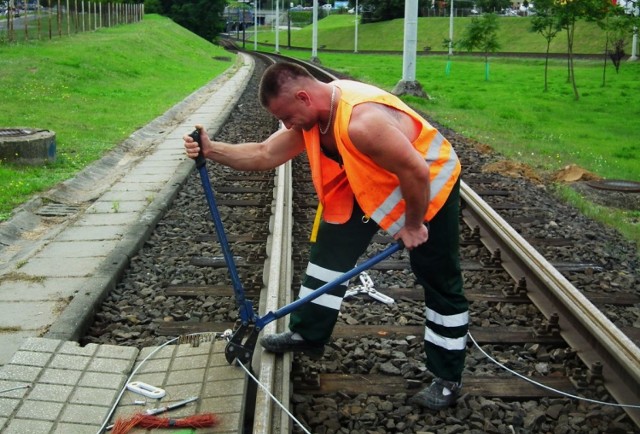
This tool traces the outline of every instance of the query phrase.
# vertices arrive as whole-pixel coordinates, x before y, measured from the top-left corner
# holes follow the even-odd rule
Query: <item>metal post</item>
[[[359,8],[358,4],[358,0],[356,0],[355,9],[355,32],[354,49],[354,53],[358,53],[358,24],[359,20],[358,9]]]
[[[449,37],[449,41],[448,54],[450,57],[453,53],[453,29],[454,7],[454,0],[450,0],[450,22]]]
[[[279,4],[279,0],[276,0],[276,11],[275,32],[276,30],[275,37],[275,53],[279,53],[280,52],[279,45],[279,33],[280,21]]]
[[[417,30],[418,0],[406,0],[405,5],[404,45],[403,50],[403,74],[402,78],[395,87],[392,92],[397,95],[401,95],[408,94],[421,97],[426,96],[420,85],[416,80],[416,70]]]
[[[405,4],[404,43],[403,54],[403,81],[415,81],[417,38],[417,20],[418,4],[417,0],[407,0]]]
[[[287,8],[287,13],[288,31],[288,46],[287,44],[288,49],[291,49],[291,25],[290,8]]]
[[[312,35],[312,47],[311,62],[318,62],[317,40],[318,38],[318,0],[313,0],[313,12]]]

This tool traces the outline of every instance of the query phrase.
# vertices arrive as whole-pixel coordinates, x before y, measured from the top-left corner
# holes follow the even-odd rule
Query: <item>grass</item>
[[[14,208],[27,200],[33,195],[69,178],[119,144],[136,130],[160,115],[233,65],[235,59],[220,48],[196,36],[166,18],[148,14],[143,21],[47,41],[0,46],[1,69],[0,85],[3,110],[0,110],[0,128],[28,127],[52,130],[56,133],[57,159],[55,163],[37,167],[23,167],[0,161],[0,220],[6,220]]]

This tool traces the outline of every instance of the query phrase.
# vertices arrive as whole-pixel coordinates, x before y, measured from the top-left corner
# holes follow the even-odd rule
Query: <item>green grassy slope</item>
[[[154,119],[233,65],[235,56],[197,36],[167,19],[156,15],[147,15],[142,22],[89,32],[53,40],[0,47],[0,96],[2,103],[0,114],[0,128],[30,127],[56,131],[57,162],[43,167],[22,167],[0,162],[0,220],[7,217],[12,208],[28,199],[35,192],[42,191],[70,177],[120,143],[137,129]]]

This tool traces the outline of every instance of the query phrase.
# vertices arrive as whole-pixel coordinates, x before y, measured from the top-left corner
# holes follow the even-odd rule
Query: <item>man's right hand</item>
[[[185,152],[188,157],[195,160],[200,152],[200,147],[188,133],[183,136]],[[207,133],[203,126],[198,124],[194,128],[199,131],[203,148],[203,150],[209,147],[211,144]]]

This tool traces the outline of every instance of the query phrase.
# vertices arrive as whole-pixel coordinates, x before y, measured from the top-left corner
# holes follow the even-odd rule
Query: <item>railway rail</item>
[[[276,356],[255,349],[251,370],[260,383],[247,393],[246,433],[303,432],[603,432],[632,432],[640,427],[640,336],[632,321],[640,302],[637,256],[623,245],[606,257],[597,256],[608,248],[595,240],[596,227],[575,212],[553,202],[543,186],[481,170],[492,157],[477,151],[476,144],[442,128],[464,162],[461,255],[467,295],[471,303],[470,343],[462,396],[451,410],[430,413],[411,407],[406,400],[429,380],[422,355],[423,313],[422,291],[411,279],[406,252],[401,252],[371,268],[367,273],[375,289],[394,301],[386,304],[362,292],[345,299],[332,341],[321,361],[301,355]],[[233,329],[238,318],[225,264],[208,218],[197,180],[185,187],[114,293],[105,302],[84,341],[140,345],[160,342],[167,337]],[[272,172],[238,173],[212,163],[208,167],[242,282],[261,316],[293,301],[306,264],[308,240],[317,204],[304,158],[298,158]],[[228,141],[260,140],[277,127],[275,120],[251,107],[256,96],[247,94],[217,138]],[[380,232],[366,254],[374,255],[394,240]],[[287,317],[266,325],[264,334],[286,330]],[[568,234],[562,230],[563,219],[575,229]],[[324,71],[316,70],[316,78],[330,80]],[[257,76],[267,60],[257,59]]]

